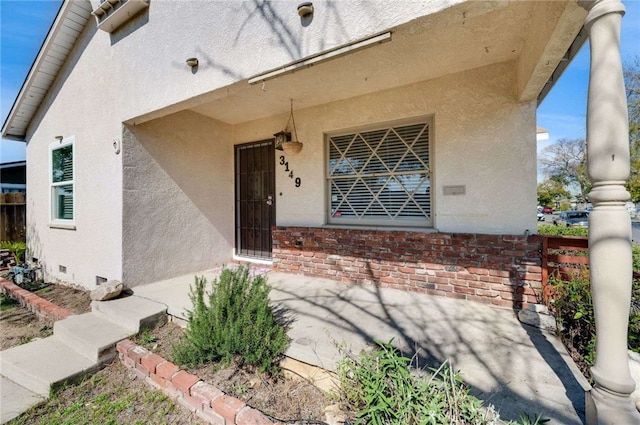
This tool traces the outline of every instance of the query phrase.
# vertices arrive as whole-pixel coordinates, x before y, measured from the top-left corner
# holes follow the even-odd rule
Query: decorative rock
[[[636,388],[634,392],[630,396],[630,397],[634,403],[637,410],[640,411],[640,354],[628,350],[629,362],[630,373],[636,384]]]
[[[537,327],[544,330],[555,331],[557,330],[556,322],[554,316],[548,313],[532,311],[531,309],[523,309],[518,312],[518,318],[522,323]]]
[[[120,281],[114,280],[110,280],[91,291],[90,296],[91,300],[98,301],[104,301],[109,300],[115,298],[120,295],[123,289],[123,285]]]

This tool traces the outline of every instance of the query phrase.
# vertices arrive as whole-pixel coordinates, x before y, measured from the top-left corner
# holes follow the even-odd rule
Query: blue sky
[[[0,114],[3,123],[46,35],[61,4],[61,0],[45,0],[41,1],[23,0],[0,0],[0,44],[1,84],[0,91],[1,95]],[[538,153],[551,143],[564,138],[585,138],[585,118],[589,62],[588,43],[583,48],[572,62],[538,109],[538,125],[550,131],[549,140],[538,143]],[[640,58],[640,0],[623,0],[627,11],[623,21],[621,46],[623,61],[632,61],[636,56]],[[5,162],[25,159],[24,143],[2,140],[0,154],[0,162]]]
[[[562,139],[586,138],[586,109],[589,67],[589,46],[587,42],[562,75],[561,79],[557,82],[538,109],[537,124],[550,132],[549,141],[538,142],[538,153],[552,142]],[[623,62],[633,63],[635,57],[640,58],[640,0],[623,0],[626,9],[626,13],[622,20],[621,43],[621,52]]]

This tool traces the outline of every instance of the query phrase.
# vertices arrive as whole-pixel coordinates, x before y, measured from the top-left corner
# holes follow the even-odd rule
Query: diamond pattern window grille
[[[415,226],[431,225],[431,179],[429,141],[429,123],[420,123],[377,130],[329,137],[328,180],[330,203],[330,223],[346,223]]]

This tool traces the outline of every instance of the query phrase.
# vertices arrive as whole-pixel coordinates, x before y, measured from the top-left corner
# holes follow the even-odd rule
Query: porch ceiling
[[[391,88],[501,62],[514,61],[518,89],[514,91],[514,98],[523,101],[534,100],[542,90],[581,28],[586,13],[574,2],[516,1],[512,2],[469,2],[446,10],[437,14],[420,18],[392,30],[392,41],[377,45],[269,80],[262,84],[249,85],[246,80],[220,90],[203,95],[171,108],[160,115],[187,109],[230,124],[237,124],[289,112],[289,99],[294,98],[296,110]],[[159,116],[148,116],[143,121]]]

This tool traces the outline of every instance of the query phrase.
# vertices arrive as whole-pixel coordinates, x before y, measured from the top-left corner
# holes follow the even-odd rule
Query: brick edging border
[[[211,424],[264,425],[286,425],[280,422],[274,422],[258,410],[247,405],[240,400],[226,394],[218,388],[201,380],[197,375],[190,374],[172,363],[129,340],[125,339],[115,344],[119,359],[125,367],[134,371],[137,377],[152,387],[161,391],[175,402],[194,413],[201,419]]]
[[[50,324],[56,321],[61,320],[73,315],[74,313],[47,300],[27,290],[22,288],[10,281],[4,278],[0,278],[0,291],[5,295],[17,301],[20,305],[36,315],[40,319]]]

